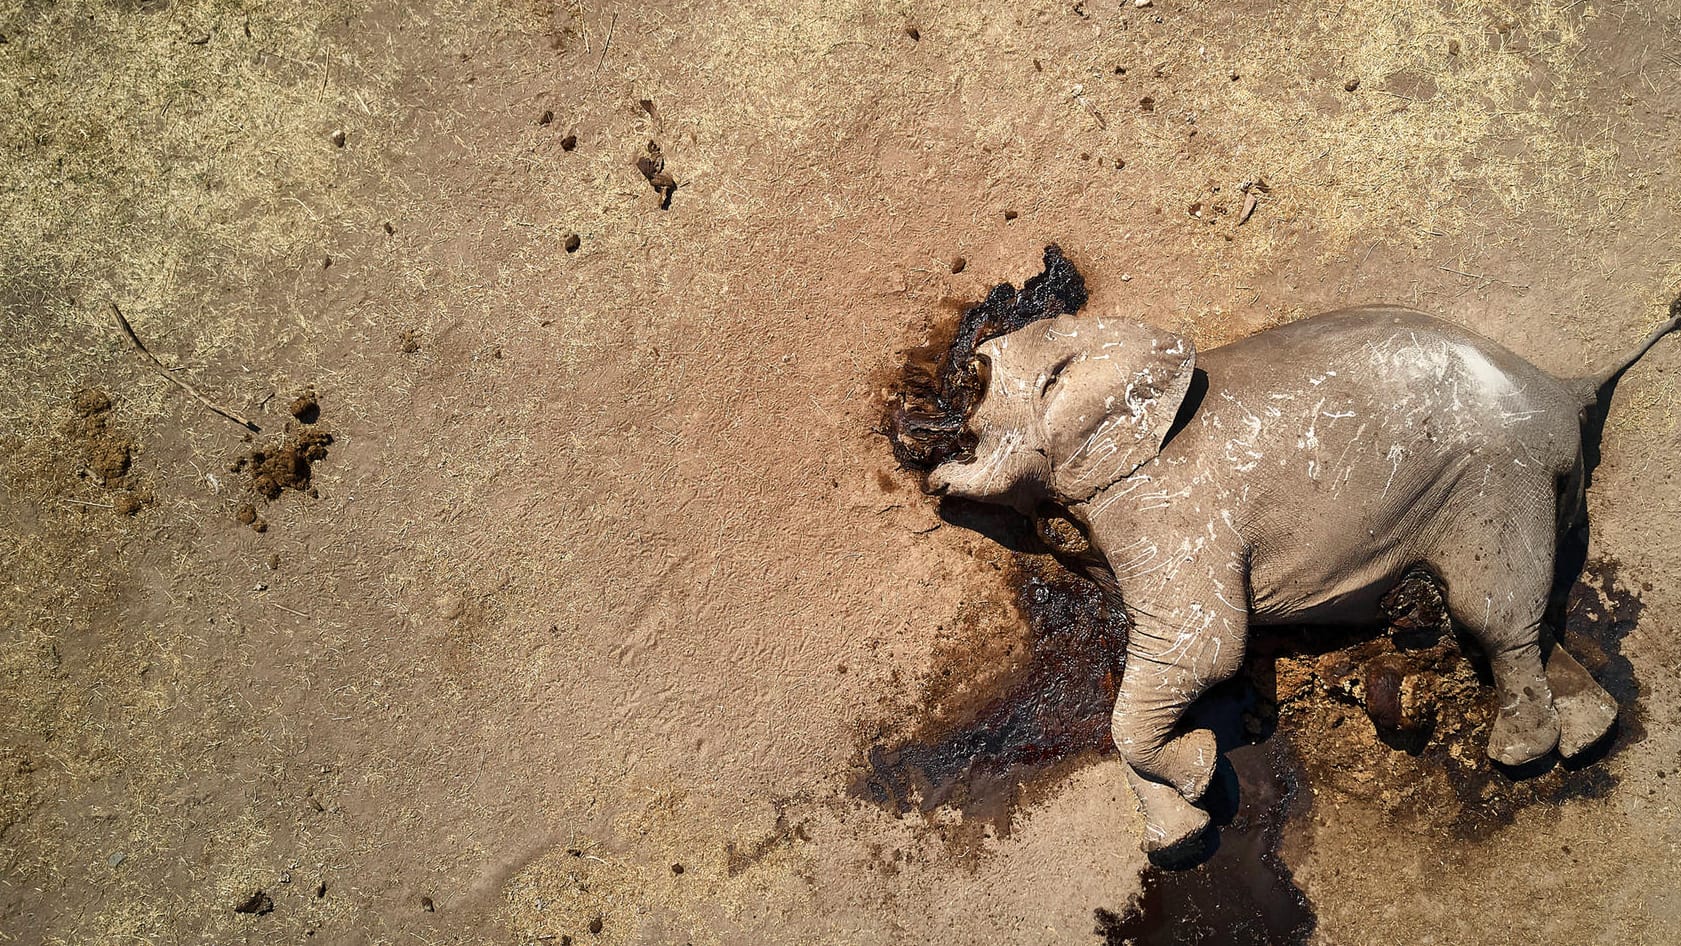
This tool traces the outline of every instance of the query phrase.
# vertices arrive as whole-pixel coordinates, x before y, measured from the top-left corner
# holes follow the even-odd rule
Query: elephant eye
[[[1076,360],[1078,354],[1070,354],[1056,363],[1046,375],[1037,394],[1041,398],[1045,397],[1058,382],[1061,374],[1068,366]]]

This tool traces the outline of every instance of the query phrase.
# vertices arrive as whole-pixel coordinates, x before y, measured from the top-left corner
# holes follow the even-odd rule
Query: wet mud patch
[[[954,325],[933,327],[929,344],[909,350],[884,421],[897,461],[907,469],[924,472],[952,458],[963,456],[972,447],[963,430],[966,418],[979,399],[983,384],[973,358],[978,345],[1036,321],[1078,312],[1088,299],[1083,277],[1055,243],[1043,249],[1043,272],[1029,279],[1019,290],[1009,283],[996,285],[981,303],[965,311]]]
[[[1010,833],[1015,813],[1049,792],[1062,779],[1114,750],[1109,735],[1110,713],[1122,665],[1125,637],[1124,616],[1108,607],[1098,586],[1060,567],[1045,556],[1017,554],[1009,570],[1015,592],[1014,615],[973,612],[956,628],[942,629],[933,668],[920,684],[921,693],[902,717],[913,721],[908,732],[879,732],[866,749],[864,770],[851,787],[851,793],[901,815],[950,808],[961,816],[957,822],[936,827],[946,840],[963,845]]]
[[[1094,909],[1095,933],[1107,946],[1281,946],[1306,943],[1317,922],[1309,901],[1277,854],[1285,822],[1305,809],[1301,771],[1284,739],[1275,739],[1264,745],[1247,744],[1228,750],[1217,779],[1205,799],[1219,832],[1210,839],[1218,846],[1199,863],[1181,870],[1148,868],[1140,878],[1140,894],[1122,910]]]

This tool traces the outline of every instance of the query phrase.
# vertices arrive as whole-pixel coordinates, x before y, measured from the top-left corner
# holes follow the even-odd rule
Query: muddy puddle
[[[1410,576],[1385,600],[1386,627],[1351,629],[1265,628],[1256,635],[1245,672],[1193,708],[1196,719],[1217,732],[1226,759],[1207,803],[1216,827],[1203,852],[1183,864],[1146,870],[1140,896],[1128,904],[1094,904],[1095,936],[1110,944],[1304,943],[1314,928],[1314,910],[1277,853],[1287,826],[1306,831],[1306,798],[1329,794],[1339,806],[1369,809],[1397,832],[1475,843],[1496,832],[1524,808],[1606,796],[1617,784],[1606,757],[1641,737],[1639,687],[1620,645],[1641,614],[1640,594],[1623,583],[1614,562],[1590,561],[1569,596],[1563,644],[1620,703],[1622,715],[1613,735],[1572,763],[1545,762],[1521,772],[1489,763],[1484,749],[1496,705],[1485,662],[1450,626],[1434,583],[1421,573]],[[946,501],[941,514],[950,522],[979,530],[1012,549],[1008,606],[977,605],[953,625],[932,629],[937,643],[932,667],[866,744],[851,794],[911,819],[945,809],[960,817],[921,819],[960,856],[982,856],[978,839],[1009,835],[1016,815],[1054,794],[1067,777],[1113,753],[1108,718],[1124,661],[1126,616],[1084,572],[1078,553],[1049,540],[1053,530],[1013,515],[982,516]],[[962,426],[977,390],[967,364],[978,342],[1038,319],[1079,310],[1086,293],[1078,272],[1053,245],[1045,251],[1045,271],[1020,289],[1001,285],[931,346],[911,352],[886,424],[900,465],[919,473],[966,450]]]

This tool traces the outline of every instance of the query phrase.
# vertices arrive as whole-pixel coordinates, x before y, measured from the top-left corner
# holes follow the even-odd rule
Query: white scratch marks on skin
[[[1386,497],[1396,475],[1400,464],[1405,456],[1405,449],[1399,444],[1393,444],[1386,457],[1392,464],[1392,471],[1381,495]]]
[[[1317,449],[1319,443],[1316,433],[1317,420],[1326,400],[1322,398],[1315,406],[1311,415],[1307,429],[1297,443],[1298,449]],[[1309,466],[1309,475],[1312,476],[1312,462]]]

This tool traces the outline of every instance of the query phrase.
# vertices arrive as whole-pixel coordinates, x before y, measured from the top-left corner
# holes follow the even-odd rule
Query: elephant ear
[[[1097,319],[1091,341],[1053,365],[1041,390],[1041,417],[1051,465],[1051,492],[1063,503],[1078,503],[1132,473],[1159,453],[1192,384],[1196,361],[1195,348],[1188,339],[1129,320]]]

